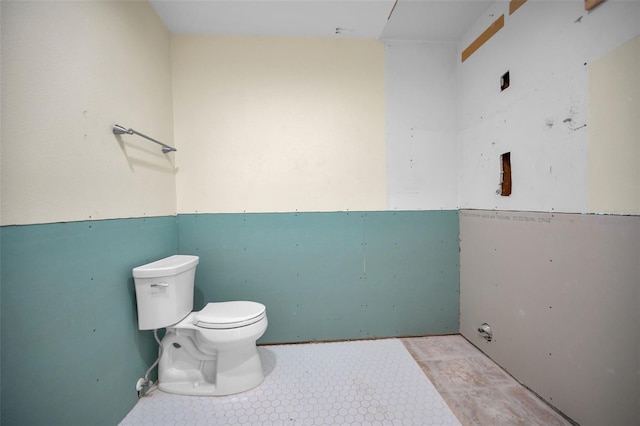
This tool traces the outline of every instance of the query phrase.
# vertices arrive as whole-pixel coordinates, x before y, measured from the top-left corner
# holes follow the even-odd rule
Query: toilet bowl
[[[185,395],[220,396],[243,392],[259,385],[265,377],[255,343],[265,332],[268,324],[265,305],[256,302],[246,301],[235,301],[208,303],[202,310],[193,312],[193,289],[198,256],[182,256],[170,257],[133,269],[138,310],[138,328],[142,330],[166,328],[166,334],[160,343],[161,349],[158,371],[158,388],[166,392]]]
[[[175,325],[168,327],[165,336],[161,342],[163,355],[159,364],[159,389],[171,393],[187,395],[201,395],[218,396],[239,393],[258,386],[264,378],[261,362],[256,347],[256,340],[263,335],[267,327],[267,320],[264,305],[253,302],[222,302],[209,304],[201,311],[192,313]],[[232,312],[239,307],[252,314],[243,319],[224,316],[225,312]],[[216,318],[203,323],[201,316],[204,310]]]

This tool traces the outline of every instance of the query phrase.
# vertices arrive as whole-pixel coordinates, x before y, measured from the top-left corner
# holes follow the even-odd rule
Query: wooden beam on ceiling
[[[463,62],[470,56],[495,34],[504,26],[504,13],[495,21],[479,36],[462,52],[461,58]]]

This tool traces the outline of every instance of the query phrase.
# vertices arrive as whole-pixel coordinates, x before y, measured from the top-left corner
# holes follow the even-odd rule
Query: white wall
[[[588,68],[590,63],[639,34],[640,2],[609,0],[590,12],[584,11],[584,1],[541,1],[529,0],[512,15],[508,15],[508,2],[497,1],[467,34],[460,46],[460,52],[501,15],[505,14],[505,27],[459,66],[459,81],[460,203],[463,208],[542,211],[588,212]],[[513,194],[507,198],[496,194],[500,180],[500,154],[511,151]],[[510,72],[511,87],[500,92],[500,78],[506,71]]]
[[[458,208],[458,157],[456,103],[457,71],[458,56],[456,43],[434,43],[385,40],[385,70],[387,169],[388,210],[437,210]]]
[[[370,40],[347,40],[294,38],[173,35],[172,43],[175,137],[179,147],[177,185],[179,213],[208,212],[281,212],[307,211],[386,210],[384,70],[384,50],[381,42]]]
[[[115,137],[111,129],[114,122],[131,127],[169,144],[173,143],[173,128],[170,67],[170,34],[147,2],[13,2],[2,1],[2,36],[1,199],[1,225],[116,218],[171,215],[176,213],[174,154],[164,155],[157,146],[136,136]]]

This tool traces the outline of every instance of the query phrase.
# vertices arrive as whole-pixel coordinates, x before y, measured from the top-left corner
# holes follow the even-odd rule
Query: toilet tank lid
[[[176,275],[194,267],[199,263],[199,256],[185,255],[173,255],[150,263],[133,268],[132,273],[134,278],[150,278]]]

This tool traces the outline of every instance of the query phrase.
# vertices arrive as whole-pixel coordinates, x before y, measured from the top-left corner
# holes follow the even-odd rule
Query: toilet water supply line
[[[147,391],[154,383],[148,377],[150,373],[158,364],[161,357],[163,353],[163,349],[160,341],[157,334],[157,329],[154,329],[153,332],[154,337],[159,346],[159,353],[158,357],[155,361],[149,368],[146,372],[143,379],[139,379],[136,385],[136,389],[138,392],[138,397],[144,396],[145,392],[145,387]]]

